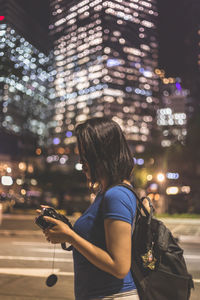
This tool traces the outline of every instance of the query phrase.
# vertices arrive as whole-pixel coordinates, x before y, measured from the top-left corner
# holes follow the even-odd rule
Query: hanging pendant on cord
[[[53,274],[49,275],[46,280],[46,285],[49,287],[51,287],[55,285],[57,281],[58,280],[57,275]],[[54,245],[53,257],[52,268],[52,273],[54,272],[54,263],[55,253],[55,249],[56,245]]]

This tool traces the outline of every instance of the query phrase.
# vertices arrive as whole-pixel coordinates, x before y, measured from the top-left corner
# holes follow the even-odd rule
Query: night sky
[[[24,9],[29,14],[34,15],[34,17],[38,23],[42,25],[42,27],[46,30],[48,30],[49,16],[50,13],[49,8],[49,4],[50,0],[15,0],[15,2],[19,3]]]
[[[159,60],[160,68],[162,68],[166,71],[166,75],[174,77],[179,76],[184,73],[184,39],[186,22],[184,17],[184,8],[183,4],[184,0],[157,0],[158,4],[159,16],[158,23],[159,43],[160,47],[159,56]]]
[[[166,71],[166,75],[175,77],[180,76],[184,71],[183,47],[184,37],[184,16],[182,7],[183,5],[183,0],[157,0],[158,4],[159,15],[158,24],[159,43],[160,47],[159,52],[159,67],[164,69]],[[38,23],[40,23],[45,30],[48,31],[49,15],[49,0],[16,0],[16,2],[20,3],[26,11],[34,16]]]

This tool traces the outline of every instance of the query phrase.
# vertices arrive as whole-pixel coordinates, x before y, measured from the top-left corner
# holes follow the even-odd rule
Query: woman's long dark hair
[[[105,117],[100,118],[92,118],[81,124],[77,125],[75,132],[77,138],[79,153],[81,162],[84,168],[84,163],[88,164],[90,171],[91,178],[90,178],[92,186],[96,182],[100,183],[101,178],[106,178],[108,188],[111,185],[116,184],[121,182],[125,179],[129,179],[134,165],[133,158],[130,151],[127,143],[123,133],[119,125],[115,122]]]

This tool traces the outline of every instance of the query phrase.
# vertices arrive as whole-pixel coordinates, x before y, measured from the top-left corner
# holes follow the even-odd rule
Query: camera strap
[[[71,223],[68,218],[61,214],[58,214],[61,221],[62,221],[66,224],[73,230],[73,227]],[[72,245],[71,245],[67,247],[66,244],[67,243],[61,243],[61,245],[62,249],[68,251],[72,251],[73,247]]]

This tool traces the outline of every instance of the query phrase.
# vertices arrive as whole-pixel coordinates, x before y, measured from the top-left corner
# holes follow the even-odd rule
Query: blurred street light
[[[149,187],[150,191],[156,192],[158,189],[158,184],[156,183],[151,183]]]
[[[174,195],[178,194],[179,190],[180,189],[176,186],[170,186],[172,187],[168,187],[166,190],[166,194],[169,195]]]
[[[191,190],[190,186],[182,186],[181,189],[182,192],[188,194],[189,194]]]
[[[22,185],[23,184],[23,180],[19,178],[17,179],[16,180],[17,185]]]
[[[26,190],[25,189],[21,189],[21,193],[22,195],[26,195]]]
[[[22,162],[20,162],[19,165],[18,165],[20,170],[25,171],[27,166],[26,167],[26,163]]]
[[[42,151],[41,148],[37,148],[35,152],[36,152],[37,155],[41,155]]]
[[[29,164],[27,170],[29,173],[33,173],[34,171],[33,165],[31,164]]]
[[[165,179],[165,175],[162,173],[158,173],[157,176],[157,181],[159,182],[163,182]]]
[[[179,178],[179,173],[177,173],[167,172],[166,177],[169,179],[174,179],[175,180]]]
[[[13,180],[11,176],[3,176],[2,175],[1,180],[2,185],[7,186],[9,186],[13,184]]]
[[[6,169],[7,173],[11,173],[12,171],[13,170],[9,167]]]
[[[147,180],[150,181],[152,180],[153,176],[150,174],[147,175]]]
[[[82,164],[81,163],[77,163],[75,166],[75,169],[79,171],[83,170],[82,169]]]
[[[38,182],[37,181],[36,179],[31,179],[31,181],[30,181],[33,186],[36,186]]]

